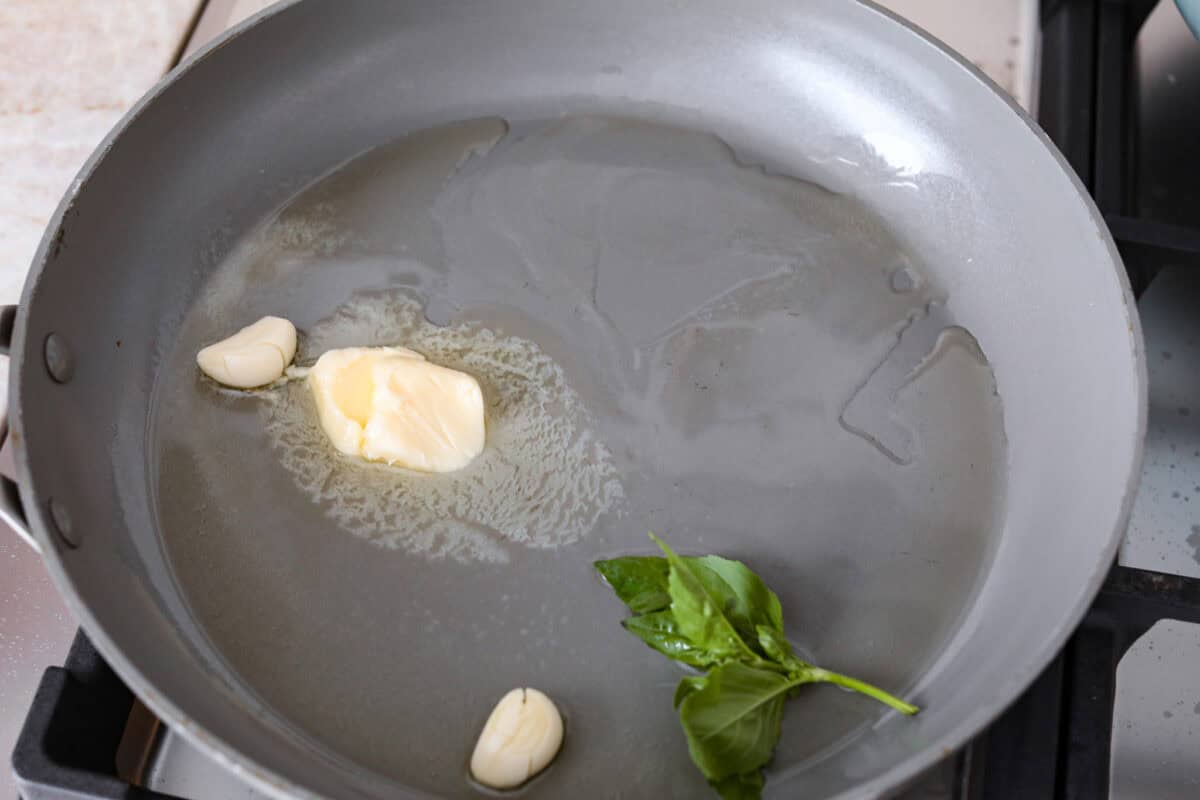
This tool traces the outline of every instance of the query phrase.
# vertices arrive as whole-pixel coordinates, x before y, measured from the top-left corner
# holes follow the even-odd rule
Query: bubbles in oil
[[[504,562],[510,547],[553,548],[580,539],[624,496],[608,451],[591,430],[587,414],[559,367],[532,342],[466,323],[439,328],[427,321],[418,302],[406,295],[392,292],[360,295],[306,333],[297,362],[310,361],[328,349],[354,345],[401,345],[424,354],[430,361],[475,375],[484,390],[488,442],[483,453],[464,470],[435,476],[361,461],[336,453],[321,430],[308,386],[296,381],[271,394],[262,407],[267,429],[284,465],[299,486],[343,528],[380,545],[438,558]]]

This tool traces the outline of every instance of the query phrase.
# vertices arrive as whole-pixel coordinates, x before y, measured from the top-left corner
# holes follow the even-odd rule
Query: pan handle
[[[26,517],[16,482],[7,414],[0,417],[0,520],[13,530],[34,550],[40,552],[40,547],[29,531]],[[12,305],[0,306],[0,354],[8,357],[18,308]]]

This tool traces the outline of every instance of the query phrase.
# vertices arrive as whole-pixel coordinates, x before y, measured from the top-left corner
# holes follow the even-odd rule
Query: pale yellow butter
[[[340,348],[323,353],[309,373],[308,380],[317,405],[321,425],[334,447],[345,454],[421,471],[440,473],[461,469],[482,452],[486,440],[482,391],[476,379],[465,373],[430,363],[419,354],[401,347]]]

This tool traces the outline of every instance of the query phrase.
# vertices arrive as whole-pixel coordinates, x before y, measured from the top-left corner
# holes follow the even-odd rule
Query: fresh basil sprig
[[[621,624],[648,645],[668,657],[707,672],[683,677],[673,696],[693,761],[724,800],[753,800],[760,797],[764,783],[762,769],[770,760],[780,734],[784,703],[804,683],[828,682],[866,694],[905,714],[916,714],[918,708],[862,681],[816,667],[795,657],[785,636],[781,606],[777,596],[744,563],[715,556],[681,557],[656,536],[649,534],[666,557],[639,556],[597,561],[594,565],[620,599],[635,613]]]

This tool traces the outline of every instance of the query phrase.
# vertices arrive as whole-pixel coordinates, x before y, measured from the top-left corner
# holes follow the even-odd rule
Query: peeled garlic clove
[[[267,385],[280,378],[294,357],[297,346],[296,329],[290,321],[277,317],[267,316],[240,330],[231,337],[203,348],[197,355],[197,364],[204,373],[217,382],[235,388],[247,389]]]
[[[494,789],[508,789],[517,787],[545,768],[553,759],[560,748],[563,736],[562,719],[554,703],[544,694],[536,689],[518,688],[506,694],[491,713],[481,733],[470,762],[471,775],[481,783]]]

